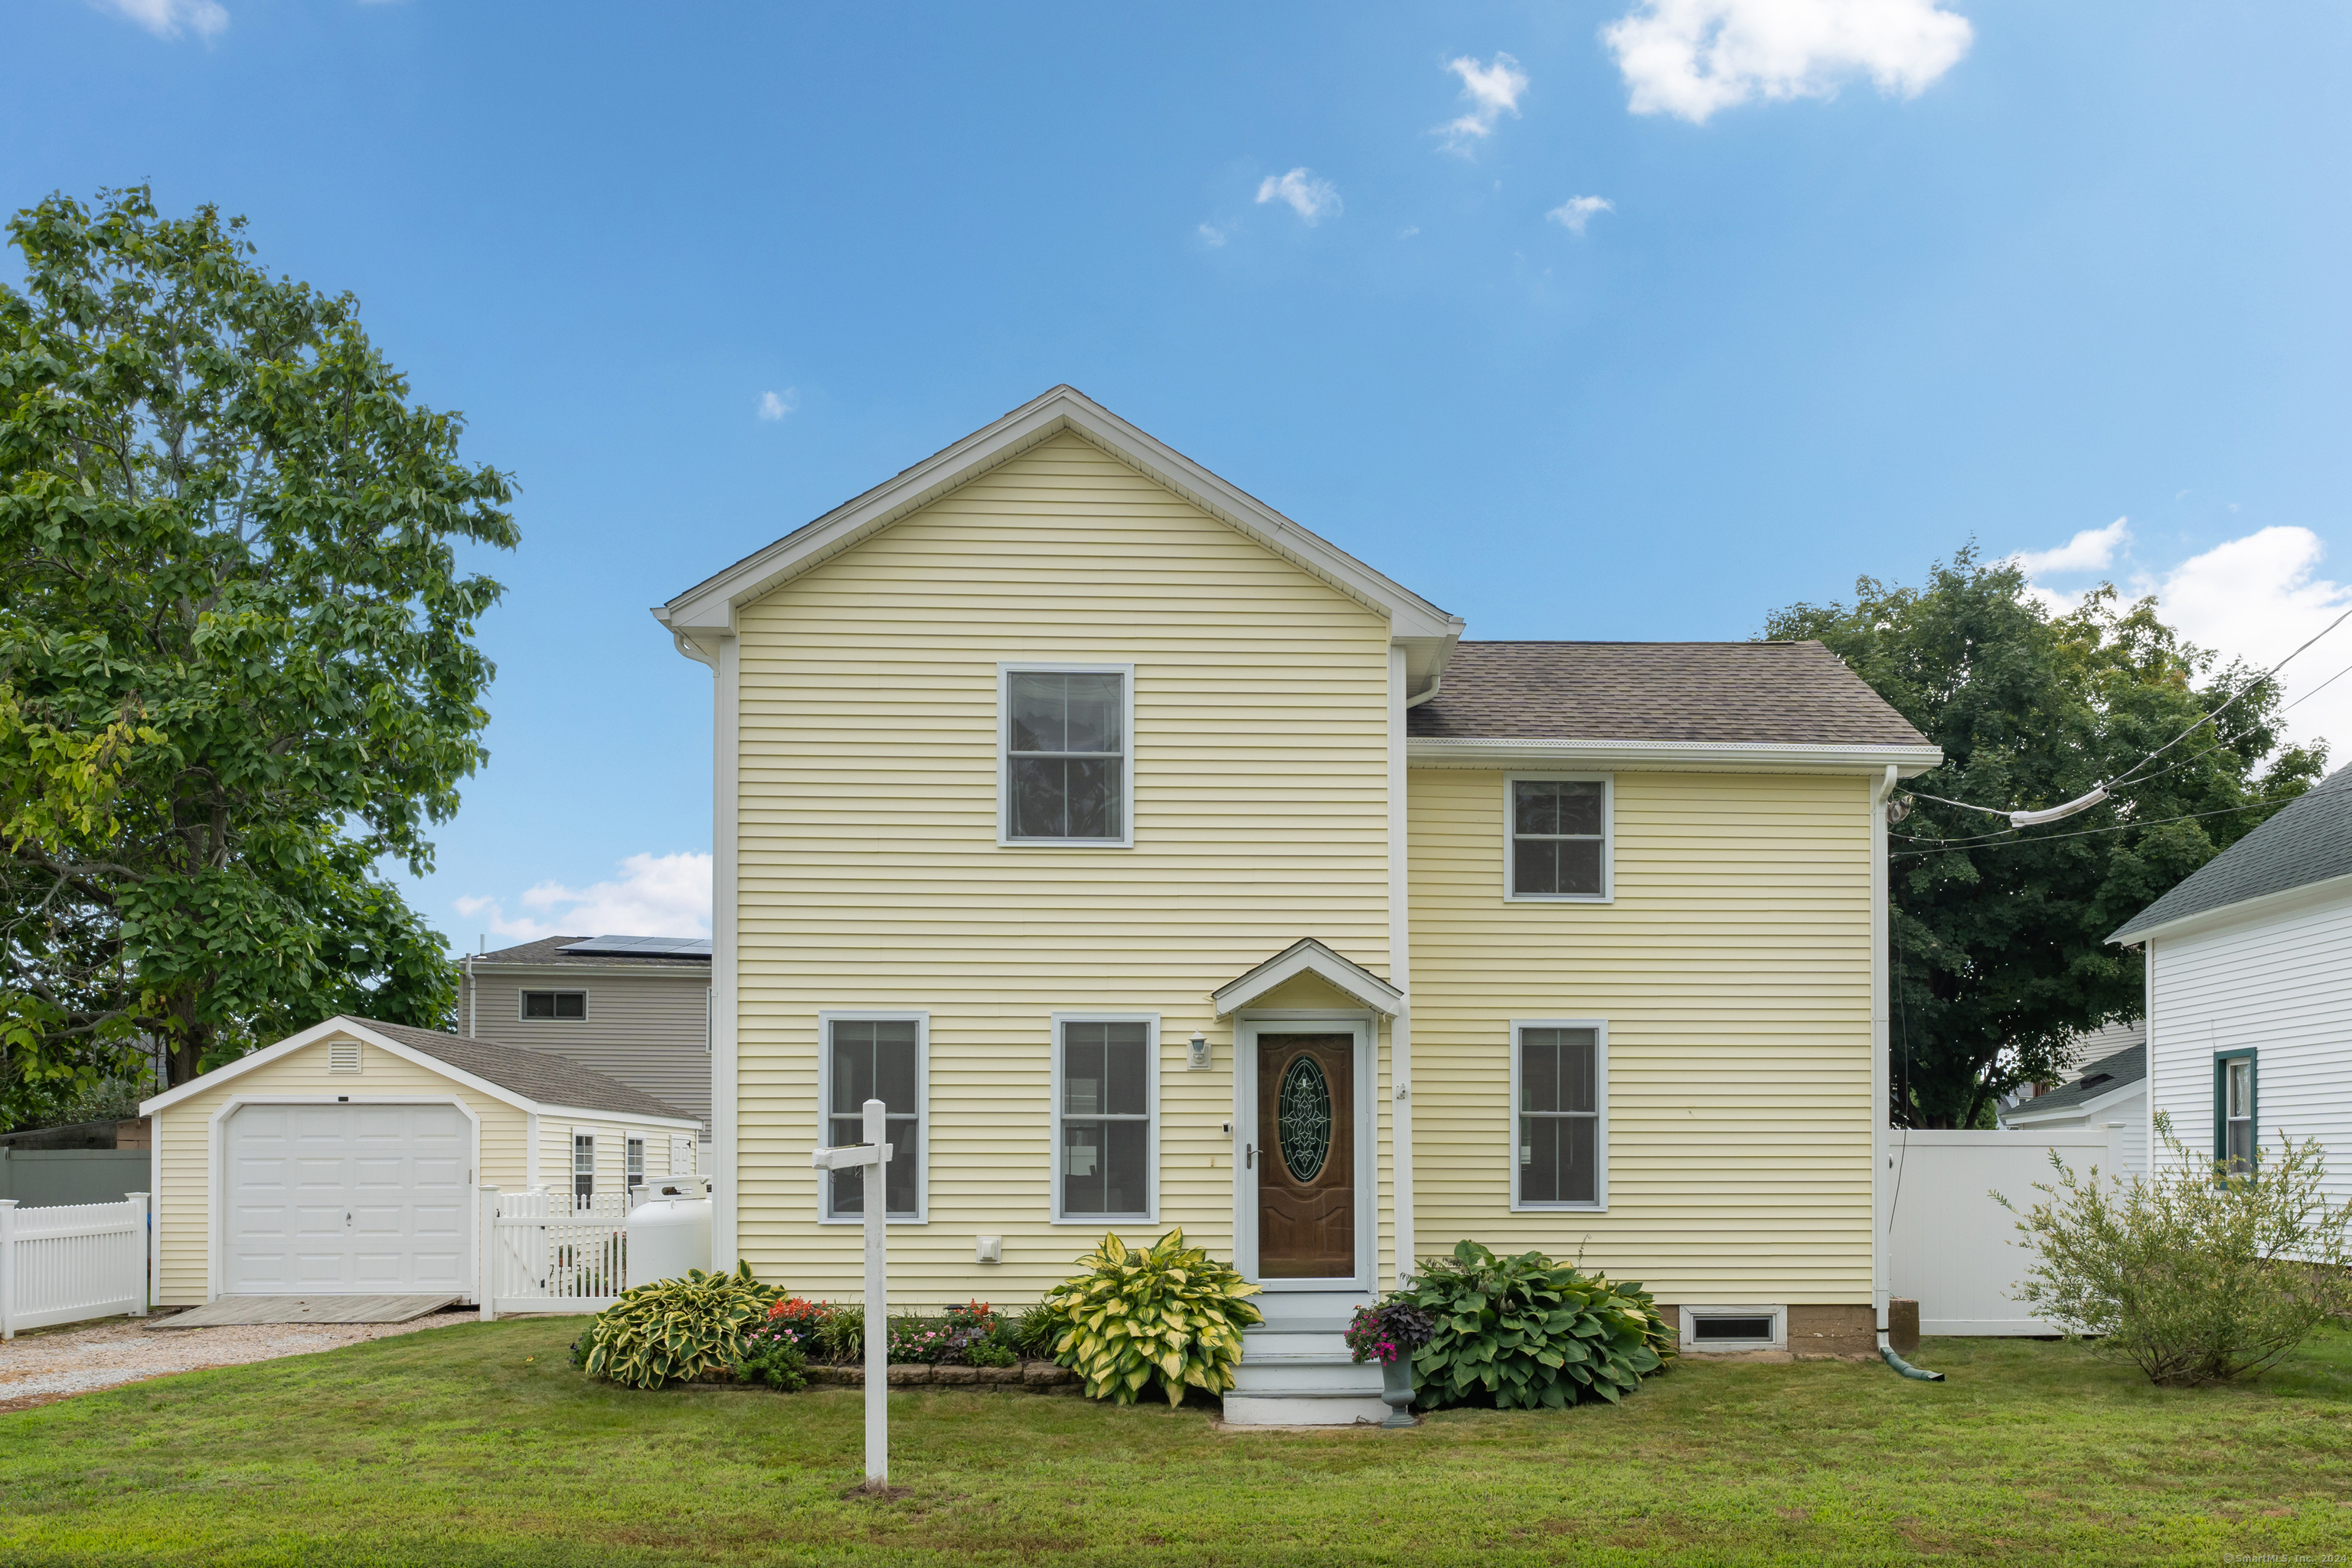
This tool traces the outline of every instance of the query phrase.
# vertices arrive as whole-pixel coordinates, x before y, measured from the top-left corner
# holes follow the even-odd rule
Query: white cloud
[[[1578,235],[1583,235],[1591,217],[1601,212],[1613,212],[1613,205],[1607,199],[1596,196],[1574,196],[1560,206],[1548,212],[1545,216]]]
[[[2064,545],[2050,550],[2019,552],[2011,558],[2030,578],[2048,574],[2106,570],[2113,563],[2117,550],[2130,539],[2128,518],[2120,517],[2103,528],[2081,530]]]
[[[709,934],[713,860],[708,853],[681,853],[667,855],[635,854],[618,863],[622,877],[578,889],[548,880],[524,890],[519,900],[525,912],[509,919],[499,899],[470,896],[453,900],[458,913],[480,921],[480,930],[520,943],[558,934],[587,936],[614,934],[702,937]]]
[[[1630,110],[1637,114],[1667,113],[1701,124],[1718,110],[1760,98],[1768,101],[1833,97],[1842,79],[1864,73],[1882,93],[1911,97],[1925,89],[1967,54],[1973,32],[1966,18],[1940,8],[1937,0],[1641,0],[1636,8],[1601,30],[1630,89]]]
[[[2315,575],[2327,550],[2317,535],[2304,527],[2273,526],[2219,546],[2172,567],[2154,584],[2163,617],[2190,641],[2260,668],[2271,668],[2352,605],[2352,588]],[[2339,766],[2352,744],[2352,676],[2346,676],[2286,714],[2287,728],[2296,737],[2329,739]],[[2352,663],[2352,621],[2289,663],[2280,677],[2285,702],[2294,703]]]
[[[229,24],[229,13],[215,0],[92,0],[95,4],[133,21],[158,37],[171,39],[180,37],[184,29],[207,40],[221,33]]]
[[[1256,203],[1263,205],[1278,199],[1290,205],[1307,225],[1316,225],[1323,216],[1339,215],[1343,209],[1341,199],[1333,184],[1315,177],[1307,167],[1295,168],[1281,175],[1264,178],[1255,196]]]
[[[1489,64],[1482,66],[1474,58],[1464,56],[1447,62],[1444,68],[1456,74],[1464,82],[1463,96],[1472,103],[1467,112],[1432,132],[1446,137],[1449,149],[1463,151],[1475,141],[1490,135],[1502,114],[1518,115],[1517,100],[1530,80],[1512,55],[1498,52]]]
[[[757,406],[758,418],[764,421],[781,421],[797,409],[797,389],[788,388],[782,392],[771,391],[763,392]]]
[[[1212,247],[1220,247],[1226,244],[1230,237],[1230,228],[1222,228],[1206,222],[1198,225],[1198,234],[1204,243]]]

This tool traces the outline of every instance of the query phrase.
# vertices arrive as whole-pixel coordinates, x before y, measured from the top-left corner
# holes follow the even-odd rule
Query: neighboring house
[[[560,1055],[691,1113],[703,1123],[702,1142],[708,1142],[711,1100],[710,1024],[710,942],[707,940],[636,936],[555,937],[466,958],[459,1005],[460,1025],[471,1037]]]
[[[2146,1173],[2148,1168],[2147,1053],[2145,1045],[2133,1045],[2087,1064],[2079,1077],[2048,1092],[1999,1110],[2001,1128],[2040,1131],[2094,1130],[2105,1132],[2111,1152],[2101,1164],[2102,1172],[2122,1177]]]
[[[143,1102],[153,1129],[157,1300],[163,1305],[199,1305],[219,1296],[448,1292],[474,1299],[479,1188],[547,1189],[604,1210],[617,1205],[629,1186],[692,1168],[695,1118],[561,1057],[377,1021],[336,1016]]]
[[[2090,1062],[2103,1059],[2127,1047],[2146,1044],[2146,1027],[2144,1019],[2112,1022],[2096,1029],[2082,1032],[2072,1038],[2063,1055],[2062,1069],[2053,1080],[2042,1083],[2028,1082],[2000,1097],[1995,1110],[1998,1116],[2025,1106],[2038,1095],[2050,1093],[2084,1075]]]
[[[2245,1161],[2288,1140],[2316,1139],[2324,1148],[2330,1194],[2339,1202],[2352,1196],[2352,769],[2346,768],[2294,801],[2117,930],[2108,941],[2142,947],[2146,960],[2151,1114],[2165,1115],[2175,1136],[2197,1157]]]
[[[717,1255],[813,1297],[857,1294],[862,1175],[811,1170],[815,1147],[856,1140],[861,1101],[888,1104],[892,1291],[909,1302],[1035,1300],[1106,1230],[1146,1239],[1176,1226],[1266,1288],[1230,1420],[1377,1419],[1377,1370],[1350,1366],[1337,1332],[1351,1309],[1463,1237],[1645,1281],[1696,1347],[1869,1351],[1884,1289],[1874,1246],[1885,1107],[1884,799],[1940,754],[1819,644],[1461,643],[1462,623],[1070,389],[1057,388],[657,608],[681,651],[716,670],[714,1064]],[[1563,623],[1600,584],[1573,572],[1557,566]]]

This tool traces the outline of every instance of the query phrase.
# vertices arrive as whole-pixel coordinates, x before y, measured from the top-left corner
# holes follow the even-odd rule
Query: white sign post
[[[878,1099],[869,1099],[862,1104],[864,1144],[814,1150],[812,1163],[816,1168],[834,1171],[861,1170],[865,1257],[866,1478],[868,1488],[885,1488],[887,1483],[887,1322],[886,1291],[887,1187],[884,1170],[893,1152],[887,1141],[886,1104]]]

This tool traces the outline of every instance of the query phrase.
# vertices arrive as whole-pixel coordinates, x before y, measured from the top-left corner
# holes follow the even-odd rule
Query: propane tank
[[[636,1191],[642,1201],[627,1215],[625,1225],[627,1247],[627,1282],[630,1287],[684,1277],[690,1269],[710,1270],[712,1264],[712,1207],[707,1177],[685,1177],[654,1184]]]

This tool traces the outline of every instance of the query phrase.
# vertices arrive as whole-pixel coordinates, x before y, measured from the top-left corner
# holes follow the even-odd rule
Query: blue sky
[[[1844,595],[1860,573],[1907,580],[1967,540],[2027,559],[2053,596],[2108,576],[2149,589],[2202,642],[2272,660],[2344,605],[2352,483],[2351,12],[2337,5],[2038,4],[1921,0],[1610,0],[1609,4],[1118,7],[486,5],[446,0],[17,0],[0,56],[0,201],[149,180],[166,211],[210,201],[247,216],[269,267],[362,298],[369,328],[428,403],[467,414],[467,454],[517,475],[523,547],[485,563],[509,589],[482,633],[498,665],[491,752],[415,898],[458,946],[565,930],[703,930],[709,805],[709,676],[674,654],[646,608],[1057,382],[1068,382],[1496,637],[1741,638],[1786,602]],[[2296,709],[2303,732],[2352,737],[2351,677]],[[2298,660],[2291,697],[2352,662],[2351,626]]]

